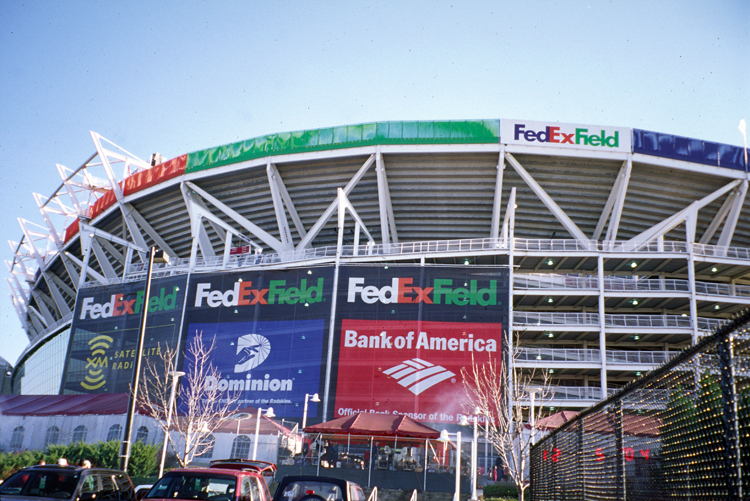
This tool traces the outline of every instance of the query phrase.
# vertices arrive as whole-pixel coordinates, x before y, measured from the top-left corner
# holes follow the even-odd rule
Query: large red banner
[[[435,321],[342,319],[337,384],[334,418],[358,412],[374,412],[392,414],[405,414],[417,420],[433,423],[457,423],[467,401],[461,369],[465,367],[470,370],[472,362],[486,363],[489,359],[501,361],[502,323],[443,322]]]

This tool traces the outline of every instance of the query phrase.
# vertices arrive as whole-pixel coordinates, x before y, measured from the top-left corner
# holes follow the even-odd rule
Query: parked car
[[[256,471],[260,473],[269,487],[274,480],[277,467],[274,463],[258,460],[236,459],[219,459],[210,461],[210,468],[217,468],[243,470]]]
[[[145,495],[142,499],[153,500],[197,500],[220,501],[270,501],[271,497],[265,480],[260,472],[256,468],[234,469],[214,468],[201,468],[177,469],[167,472]]]
[[[38,465],[25,468],[17,472],[5,480],[0,486],[0,501],[40,501],[44,500],[97,501],[133,501],[135,497],[135,491],[131,479],[125,471],[111,469],[50,465]]]
[[[358,484],[342,479],[318,476],[286,476],[280,482],[274,496],[273,501],[365,501],[365,497],[362,489]]]

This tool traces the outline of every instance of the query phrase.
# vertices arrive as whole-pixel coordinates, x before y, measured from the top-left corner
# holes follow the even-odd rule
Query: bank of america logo
[[[417,395],[437,384],[445,380],[455,376],[455,374],[441,366],[432,364],[419,358],[404,361],[400,364],[383,371],[387,375],[398,381],[400,385],[408,389],[414,394]]]

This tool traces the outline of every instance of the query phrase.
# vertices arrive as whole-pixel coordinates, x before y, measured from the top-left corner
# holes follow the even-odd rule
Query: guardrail
[[[431,254],[467,254],[509,250],[510,240],[499,238],[423,241],[392,244],[344,245],[341,252],[341,258],[400,256]],[[644,244],[629,242],[606,242],[557,239],[541,240],[515,238],[512,242],[516,252],[544,252],[550,254],[576,252],[599,253],[687,253],[687,244],[683,242],[651,242]],[[327,246],[275,253],[231,255],[225,260],[224,256],[196,259],[195,269],[201,271],[293,263],[317,260],[334,259],[337,254],[337,246]],[[706,257],[718,257],[750,261],[750,249],[694,244],[694,254]],[[176,258],[168,265],[154,268],[154,276],[184,274],[189,272],[190,258]],[[147,262],[131,265],[128,277],[105,280],[104,284],[135,280],[144,277]],[[750,298],[750,287],[742,286],[740,295]],[[100,281],[91,281],[87,286],[100,285]],[[593,284],[586,284],[585,288],[594,288]]]
[[[580,326],[599,327],[599,313],[547,312],[535,312],[513,311],[513,325],[518,326],[547,326],[551,328],[565,326],[573,327]],[[691,328],[690,316],[684,315],[654,315],[622,314],[605,314],[604,325],[610,328],[682,328],[687,329]],[[699,330],[714,330],[726,320],[700,317],[697,321]]]
[[[514,354],[514,361],[519,362],[560,362],[583,363],[601,363],[600,350],[596,349],[566,349],[519,347]],[[616,350],[607,350],[605,354],[606,362],[610,364],[633,364],[658,366],[664,363],[680,352],[676,351],[638,351]]]
[[[598,279],[593,276],[581,276],[558,274],[532,274],[516,273],[514,277],[514,289],[519,290],[598,290]],[[677,279],[650,279],[623,277],[605,277],[603,281],[604,292],[678,292],[689,293],[689,280]],[[696,281],[695,286],[696,294],[724,297],[733,297],[750,298],[750,286]]]

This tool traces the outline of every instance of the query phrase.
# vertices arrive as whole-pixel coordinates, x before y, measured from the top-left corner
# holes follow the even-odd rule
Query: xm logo
[[[86,358],[87,363],[85,367],[87,371],[83,381],[79,384],[86,390],[95,390],[100,388],[107,382],[103,373],[103,368],[108,366],[108,359],[106,355],[106,350],[110,348],[114,338],[104,335],[99,335],[88,341],[91,356]]]
[[[235,366],[235,373],[246,372],[251,370],[257,367],[266,360],[270,353],[271,349],[270,341],[266,337],[256,334],[247,334],[237,339],[237,346],[236,355],[238,355],[238,360]]]
[[[400,385],[408,389],[414,394],[417,395],[437,384],[445,380],[455,376],[455,374],[441,366],[436,366],[428,362],[415,357],[414,359],[403,361],[403,363],[383,371],[387,375],[398,381]]]

